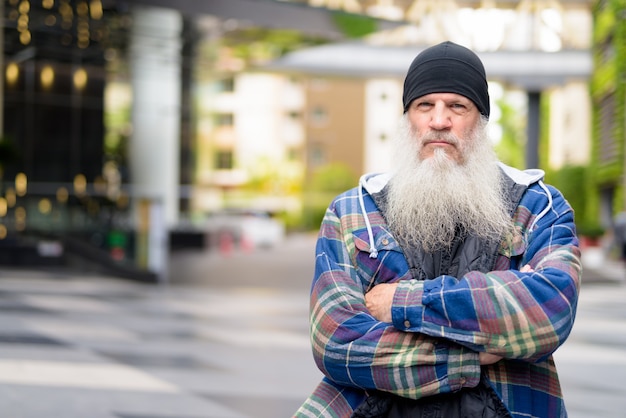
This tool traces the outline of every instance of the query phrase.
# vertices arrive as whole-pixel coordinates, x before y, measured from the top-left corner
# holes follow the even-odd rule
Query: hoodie
[[[574,223],[574,212],[558,190],[542,182],[543,172],[539,170],[521,171],[501,164],[511,194],[519,193],[511,212],[518,238],[505,237],[497,250],[492,272],[470,271],[459,277],[443,275],[425,280],[415,279],[400,245],[390,232],[373,196],[384,188],[390,178],[389,174],[365,175],[358,186],[336,197],[329,206],[321,225],[316,246],[315,274],[312,285],[310,305],[311,341],[314,360],[324,376],[319,385],[293,416],[298,417],[349,417],[370,391],[378,390],[413,399],[454,392],[477,386],[482,374],[513,417],[566,417],[566,412],[552,353],[566,340],[574,324],[581,272],[580,254]],[[398,282],[392,309],[392,323],[378,322],[365,308],[364,294],[375,284]],[[504,358],[496,364],[480,367],[478,352],[488,352]],[[533,272],[520,272],[519,267],[528,264],[533,268]]]

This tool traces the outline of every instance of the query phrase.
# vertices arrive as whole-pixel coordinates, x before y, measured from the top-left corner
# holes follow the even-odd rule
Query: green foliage
[[[356,186],[358,182],[358,177],[349,166],[341,163],[332,163],[319,168],[312,176],[307,192],[305,193],[302,216],[302,225],[305,230],[315,230],[319,227],[328,206],[331,201],[336,195]]]
[[[292,170],[283,162],[271,160],[266,157],[261,157],[254,164],[247,167],[250,177],[243,189],[250,192],[276,196],[282,196],[298,194],[302,192],[302,177],[298,170]]]
[[[611,34],[615,26],[616,18],[611,7],[606,7],[603,9],[599,8],[597,4],[594,8],[595,19],[594,20],[594,29],[593,33],[594,43],[601,43],[605,41]]]
[[[319,229],[327,208],[329,201],[326,201],[326,204],[320,204],[320,201],[316,202],[312,202],[307,200],[303,208],[302,217],[300,220],[300,224],[303,230],[307,231],[311,231]]]
[[[314,173],[310,185],[310,189],[317,192],[326,192],[339,193],[355,186],[358,181],[358,176],[356,176],[350,167],[342,163],[334,163],[322,166]]]
[[[523,116],[514,108],[503,100],[498,102],[501,112],[501,116],[499,123],[502,129],[502,136],[500,141],[495,147],[496,153],[501,161],[508,165],[521,169],[525,167],[524,150],[526,139],[524,127],[525,122]]]
[[[307,47],[321,44],[325,42],[322,38],[311,37],[294,30],[285,30],[271,29],[256,27],[250,27],[228,32],[223,36],[222,41],[223,46],[232,50],[235,57],[240,58],[247,62],[261,62],[277,58],[289,52]]]
[[[602,190],[611,187],[614,191],[613,213],[617,213],[624,208],[623,174],[624,170],[624,151],[626,99],[626,84],[624,78],[626,71],[626,22],[623,18],[626,7],[624,0],[595,1],[592,11],[593,17],[593,47],[594,70],[590,82],[590,93],[593,101],[592,116],[592,150],[591,161],[587,170],[585,188],[580,191],[585,195],[585,206],[583,217],[577,216],[577,224],[581,234],[600,230]],[[606,149],[611,149],[615,152],[606,153]],[[608,114],[609,109],[612,113]]]
[[[550,131],[551,109],[549,97],[549,94],[540,94],[539,101],[539,129],[538,158],[539,166],[545,169],[546,171],[550,169],[550,162],[549,158],[550,154]]]
[[[561,191],[561,192],[568,201],[574,210],[577,218],[582,224],[585,217],[585,196],[583,192],[587,173],[587,168],[583,166],[567,165],[558,170],[546,173],[546,182],[554,186]]]
[[[333,12],[332,17],[335,24],[347,38],[359,38],[374,32],[377,30],[377,24],[374,18],[363,15],[350,14],[341,12]]]
[[[582,237],[583,236],[591,238],[599,238],[603,236],[605,232],[605,228],[602,227],[598,222],[594,221],[582,221],[579,223],[577,223],[577,235]]]

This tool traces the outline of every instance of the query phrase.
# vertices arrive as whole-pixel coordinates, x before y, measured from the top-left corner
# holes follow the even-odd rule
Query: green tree
[[[524,115],[520,114],[520,112],[504,100],[499,100],[498,105],[501,111],[501,117],[499,123],[502,129],[502,136],[500,142],[495,146],[495,150],[501,161],[508,165],[521,169],[525,167],[524,151],[526,143],[526,139]]]
[[[314,172],[304,195],[302,224],[304,229],[311,230],[318,229],[326,210],[331,200],[338,194],[357,185],[358,177],[348,165],[341,163],[333,163],[322,166]]]

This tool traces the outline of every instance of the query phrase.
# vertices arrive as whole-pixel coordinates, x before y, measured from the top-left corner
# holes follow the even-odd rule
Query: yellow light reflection
[[[31,35],[30,31],[26,30],[24,31],[22,31],[19,36],[20,42],[21,44],[26,45],[30,43],[31,39]]]
[[[20,13],[25,14],[29,12],[30,10],[30,5],[29,1],[25,0],[21,2],[20,3],[18,9]]]
[[[11,208],[15,206],[17,202],[17,197],[16,193],[14,189],[9,187],[6,191],[5,193],[5,197],[7,201],[8,206]]]
[[[18,80],[19,76],[19,66],[15,63],[9,63],[7,66],[5,73],[7,84],[12,85],[16,84]]]
[[[54,71],[52,67],[48,65],[46,65],[46,66],[42,68],[40,76],[41,83],[44,88],[50,88],[52,85],[54,81]]]
[[[88,13],[88,4],[85,2],[79,2],[76,6],[76,11],[77,15],[82,16],[86,16]]]
[[[5,225],[0,224],[0,239],[4,239],[7,237],[8,233],[7,229]]]
[[[128,207],[130,203],[130,198],[126,193],[122,192],[123,193],[120,193],[116,201],[116,205],[118,209],[124,209]]]
[[[42,7],[47,9],[51,9],[54,5],[54,0],[42,0]]]
[[[92,19],[96,20],[100,20],[103,16],[103,11],[102,2],[99,0],[92,0],[89,7],[90,9],[90,14]]]
[[[0,198],[0,217],[2,217],[6,216],[8,209],[8,203],[6,199],[1,197]]]
[[[27,188],[27,176],[23,173],[18,173],[15,178],[15,186],[16,194],[19,196],[23,196],[26,194]]]
[[[86,190],[87,183],[86,178],[83,174],[79,174],[75,176],[73,184],[75,194],[77,195],[81,195],[85,194]]]
[[[87,83],[87,79],[88,79],[87,73],[84,69],[80,68],[80,69],[76,70],[73,77],[73,81],[75,86],[77,90],[83,90],[85,87]]]
[[[56,198],[59,203],[65,203],[68,201],[69,195],[68,189],[64,187],[60,187],[57,191],[56,194]]]
[[[25,229],[26,225],[26,212],[25,208],[21,207],[17,207],[19,208],[16,208],[14,216],[15,216],[15,226],[18,231],[22,231]]]
[[[50,200],[47,198],[42,198],[38,203],[38,208],[39,212],[45,215],[50,213],[52,209],[52,205]]]
[[[56,16],[51,14],[47,16],[46,16],[44,20],[44,23],[48,26],[53,26],[56,24],[57,20]]]
[[[22,14],[18,19],[17,24],[17,28],[20,32],[28,30],[29,19],[28,15]]]

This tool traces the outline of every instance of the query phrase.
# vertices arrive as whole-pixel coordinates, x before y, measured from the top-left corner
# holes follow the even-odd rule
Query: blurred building
[[[568,50],[587,52],[591,38],[590,1],[569,1],[556,8],[552,2],[506,2],[500,15],[495,7],[480,9],[482,2],[357,1],[345,2],[222,1],[114,0],[4,0],[4,95],[1,125],[5,140],[0,156],[3,171],[0,204],[0,244],[30,236],[49,241],[70,236],[104,252],[119,265],[127,261],[143,270],[164,273],[169,233],[185,222],[221,208],[246,206],[274,211],[298,210],[301,204],[293,192],[321,166],[339,162],[348,166],[356,175],[390,168],[390,144],[401,109],[402,78],[417,49],[446,37],[481,49],[487,57],[501,56],[501,62],[513,61],[496,49],[512,50],[526,62],[520,68],[550,66],[523,51],[540,50],[536,56],[566,60]],[[359,65],[356,49],[364,42],[351,42],[343,57],[317,60],[327,71],[294,70],[276,71],[263,63],[250,67],[240,66],[229,56],[227,69],[212,67],[213,61],[201,61],[203,40],[216,40],[237,25],[296,29],[336,43],[346,39],[345,12],[367,17],[364,21],[386,31],[367,40],[388,51],[403,50],[410,55],[374,56],[374,63],[395,70],[365,73],[369,65]],[[590,102],[587,84],[578,74],[567,74],[557,82],[538,82],[541,76],[531,75],[529,80],[513,82],[497,74],[492,81],[527,92],[520,111],[529,113],[529,150],[538,153],[540,98],[551,110],[543,115],[550,138],[546,163],[553,168],[588,163],[590,143]],[[344,58],[353,62],[351,74],[331,69]],[[471,32],[488,26],[492,31],[480,39]],[[619,174],[596,183],[619,185]],[[64,249],[88,247],[65,240]],[[613,44],[606,42],[604,52],[609,53]],[[341,3],[347,10],[331,11]]]
[[[597,1],[593,10],[594,20],[593,45],[594,73],[590,83],[590,90],[593,103],[592,111],[593,121],[592,130],[591,159],[588,178],[585,185],[586,197],[586,226],[590,233],[612,232],[616,215],[623,211],[626,205],[625,181],[626,131],[626,81],[623,76],[626,72],[626,4],[622,1]]]
[[[195,153],[197,157],[190,211],[207,214],[225,207],[245,207],[273,212],[277,212],[300,205],[286,191],[290,185],[300,185],[304,175],[305,133],[305,86],[296,78],[260,72],[239,72],[222,75],[199,86],[197,139]],[[256,185],[256,190],[249,185]]]

